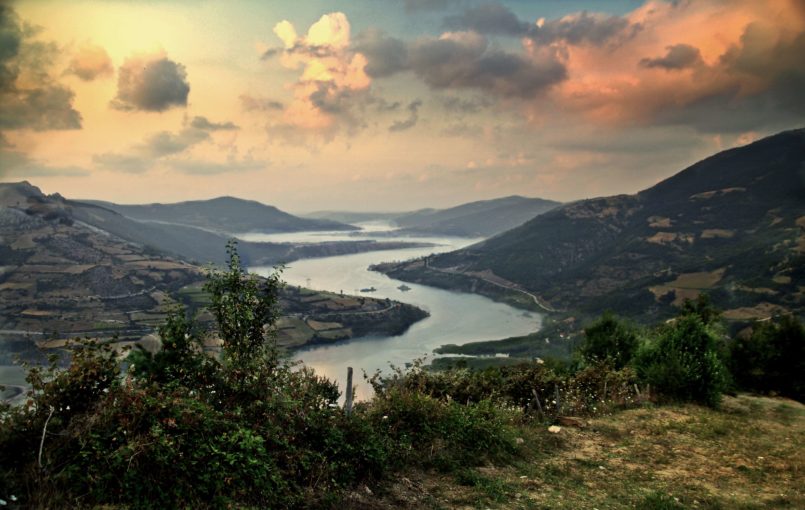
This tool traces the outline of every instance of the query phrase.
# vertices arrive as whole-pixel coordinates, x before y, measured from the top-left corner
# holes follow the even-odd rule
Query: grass
[[[523,439],[518,459],[506,465],[465,469],[452,474],[434,473],[412,473],[405,479],[417,481],[415,489],[410,486],[401,500],[399,482],[386,492],[394,495],[397,502],[393,504],[384,496],[372,499],[372,505],[360,508],[433,508],[576,509],[580,508],[657,510],[805,508],[805,456],[801,445],[805,444],[805,406],[789,400],[740,395],[726,398],[719,410],[692,405],[644,406],[593,419],[585,429],[564,428],[557,434],[548,433],[546,424],[522,424],[518,430]]]

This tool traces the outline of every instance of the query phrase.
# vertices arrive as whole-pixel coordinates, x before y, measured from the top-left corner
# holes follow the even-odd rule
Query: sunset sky
[[[631,1],[524,0],[488,3],[465,0],[233,1],[37,1],[0,2],[0,181],[28,180],[48,193],[129,203],[166,202],[229,195],[258,200],[294,212],[321,210],[407,210],[517,194],[565,201],[641,190],[708,155],[784,129],[805,126],[805,0]]]

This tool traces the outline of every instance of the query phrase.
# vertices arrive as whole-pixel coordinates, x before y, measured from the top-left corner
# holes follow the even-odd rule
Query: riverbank
[[[452,291],[478,294],[499,302],[518,308],[531,311],[552,313],[557,312],[554,308],[533,294],[493,275],[475,274],[468,274],[430,267],[428,263],[428,257],[419,259],[400,262],[381,263],[370,266],[369,270],[378,272],[399,280],[412,283],[417,283]]]

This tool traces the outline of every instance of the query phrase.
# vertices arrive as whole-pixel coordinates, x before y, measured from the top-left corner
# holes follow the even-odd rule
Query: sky
[[[296,213],[321,210],[396,211],[445,206],[515,194],[564,201],[639,191],[714,153],[783,130],[805,126],[805,0],[530,0],[490,2],[467,0],[231,1],[155,0],[0,1],[0,181],[27,180],[47,193],[128,203],[172,202],[228,195],[261,201]]]

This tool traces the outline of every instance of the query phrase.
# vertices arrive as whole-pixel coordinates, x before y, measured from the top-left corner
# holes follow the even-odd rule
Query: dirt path
[[[534,303],[545,311],[554,313],[558,311],[548,304],[543,302],[539,296],[525,290],[521,289],[515,284],[511,282],[503,283],[492,280],[476,273],[467,273],[456,270],[439,268],[429,265],[429,257],[425,257],[425,268],[442,273],[469,276],[481,280],[493,285],[509,290],[515,291],[525,295],[532,299]]]

